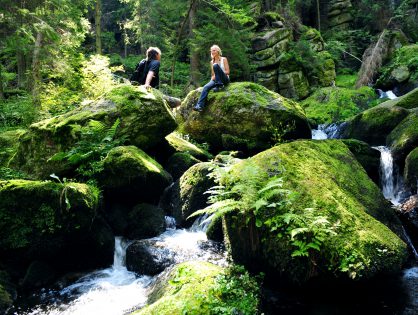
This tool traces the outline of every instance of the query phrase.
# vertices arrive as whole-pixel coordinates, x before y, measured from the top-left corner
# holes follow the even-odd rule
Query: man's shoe
[[[198,105],[197,105],[193,107],[193,110],[198,112],[202,112],[203,111],[203,107],[202,107]]]
[[[224,85],[218,85],[220,86],[216,86],[213,90],[214,92],[218,92],[224,89]]]

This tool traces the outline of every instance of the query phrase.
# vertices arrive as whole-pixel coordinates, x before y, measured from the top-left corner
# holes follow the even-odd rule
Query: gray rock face
[[[328,17],[329,27],[334,28],[347,28],[349,24],[353,19],[351,12],[350,12],[352,8],[352,4],[350,0],[333,0],[329,6]]]

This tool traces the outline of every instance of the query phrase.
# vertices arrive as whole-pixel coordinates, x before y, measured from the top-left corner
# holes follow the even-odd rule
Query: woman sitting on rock
[[[228,61],[226,57],[222,57],[222,53],[220,47],[216,45],[213,45],[210,50],[211,56],[211,72],[212,74],[211,79],[203,88],[203,90],[197,103],[193,108],[194,110],[198,111],[202,111],[205,105],[206,100],[208,93],[212,88],[215,93],[224,88],[224,86],[230,82],[229,77],[229,73],[230,73]]]

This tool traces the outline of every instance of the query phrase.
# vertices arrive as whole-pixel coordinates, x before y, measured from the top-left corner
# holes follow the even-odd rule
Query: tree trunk
[[[22,51],[17,51],[16,55],[17,63],[17,71],[18,87],[20,88],[24,88],[26,80],[25,81],[26,75],[26,60],[25,56]]]
[[[194,4],[198,0],[190,0],[190,3],[188,11],[184,19],[181,24],[179,29],[177,38],[176,43],[174,47],[173,57],[171,65],[171,87],[173,87],[174,83],[174,79],[175,67],[177,56],[179,50],[179,46],[186,23],[188,21],[190,12],[191,11]]]
[[[199,85],[200,78],[199,67],[199,57],[197,49],[191,45],[190,46],[190,70],[191,74],[190,81],[191,85],[195,86],[195,87]],[[196,7],[197,9],[196,1],[192,2],[192,7],[190,11],[189,18],[189,29],[190,35],[189,37],[192,44],[195,37],[193,32],[196,27]]]
[[[320,9],[320,0],[316,0],[316,7],[317,23],[317,27],[318,31],[321,31],[321,21],[320,14],[321,16]]]
[[[35,45],[33,53],[32,68],[32,83],[31,81],[32,89],[32,93],[33,103],[36,107],[40,107],[40,86],[41,82],[40,63],[40,54],[42,46],[43,34],[40,32],[38,32],[36,38]]]
[[[96,0],[95,11],[95,23],[96,43],[96,53],[101,55],[102,51],[101,30],[101,19],[102,15],[101,4],[101,0]]]
[[[0,100],[3,100],[5,97],[4,98],[3,82],[2,67],[1,63],[0,65]]]

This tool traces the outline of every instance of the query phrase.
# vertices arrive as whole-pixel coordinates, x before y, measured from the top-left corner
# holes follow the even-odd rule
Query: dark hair
[[[156,59],[158,54],[161,54],[161,52],[159,48],[155,47],[151,47],[147,49],[146,56],[148,60],[154,60]]]

